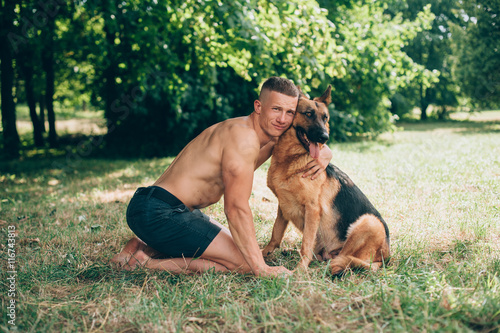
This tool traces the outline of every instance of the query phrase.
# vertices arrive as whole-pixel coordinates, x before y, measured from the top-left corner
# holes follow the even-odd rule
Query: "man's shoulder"
[[[258,136],[255,130],[251,125],[247,119],[247,117],[243,117],[239,118],[235,118],[229,119],[221,123],[220,134],[223,138],[225,143],[229,145],[238,145],[242,143],[250,144],[255,145],[258,149],[259,145],[259,141]]]
[[[258,136],[256,132],[246,119],[244,117],[238,118],[229,119],[223,122],[218,129],[218,136],[224,152],[231,152],[231,155],[236,156],[233,154],[239,155],[243,155],[249,158],[256,157],[259,153],[260,145]]]

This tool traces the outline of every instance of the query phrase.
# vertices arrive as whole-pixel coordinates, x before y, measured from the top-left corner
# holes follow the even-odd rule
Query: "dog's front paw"
[[[274,249],[270,249],[267,247],[263,249],[262,252],[263,257],[266,257],[272,253]]]
[[[307,271],[311,260],[310,258],[305,258],[303,257],[298,264],[296,268],[296,270]]]
[[[293,274],[296,275],[300,276],[307,275],[309,274],[308,266],[304,266],[303,264],[299,263],[295,268],[293,271]]]

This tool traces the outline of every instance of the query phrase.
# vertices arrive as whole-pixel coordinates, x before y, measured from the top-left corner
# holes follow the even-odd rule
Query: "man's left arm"
[[[325,144],[321,149],[318,159],[314,159],[308,163],[304,169],[305,172],[302,176],[303,178],[311,176],[311,179],[315,179],[318,175],[326,169],[331,160],[333,156],[331,149]]]
[[[260,166],[271,157],[274,147],[276,144],[278,140],[278,138],[274,138],[268,143],[260,149],[256,165],[256,169]]]

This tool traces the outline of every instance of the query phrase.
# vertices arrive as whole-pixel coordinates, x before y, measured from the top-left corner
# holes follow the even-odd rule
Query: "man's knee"
[[[237,247],[231,235],[226,233],[220,232],[214,239],[210,245],[207,248],[201,257],[221,264],[228,268],[231,271],[245,272],[251,273],[251,269],[244,259],[241,253]]]

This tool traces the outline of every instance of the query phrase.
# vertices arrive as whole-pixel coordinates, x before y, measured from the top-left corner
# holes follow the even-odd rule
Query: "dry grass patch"
[[[173,275],[163,272],[142,271],[126,272],[113,270],[108,263],[132,235],[125,222],[126,204],[137,187],[151,185],[173,159],[127,160],[84,159],[68,164],[65,158],[46,160],[34,159],[0,164],[0,229],[4,235],[9,225],[15,225],[18,233],[16,246],[18,274],[17,323],[19,331],[194,332],[321,332],[342,331],[357,332],[466,331],[495,332],[500,328],[500,171],[500,135],[497,118],[479,122],[474,121],[404,125],[405,130],[384,136],[377,141],[333,145],[333,163],[349,174],[380,211],[389,225],[393,257],[390,266],[377,272],[348,272],[342,279],[331,279],[326,262],[313,262],[308,272],[296,275],[287,280],[259,278],[235,274]],[[258,241],[263,246],[269,241],[278,201],[266,186],[267,163],[256,171],[251,201]],[[283,246],[269,258],[269,263],[295,269],[302,236],[291,226],[286,233]],[[222,223],[226,223],[221,201],[204,212]],[[3,260],[7,258],[7,244],[2,240],[0,251]],[[6,311],[2,310],[1,331],[7,330]],[[1,295],[0,304],[6,310],[8,297]],[[6,270],[1,270],[0,279],[6,281]]]

